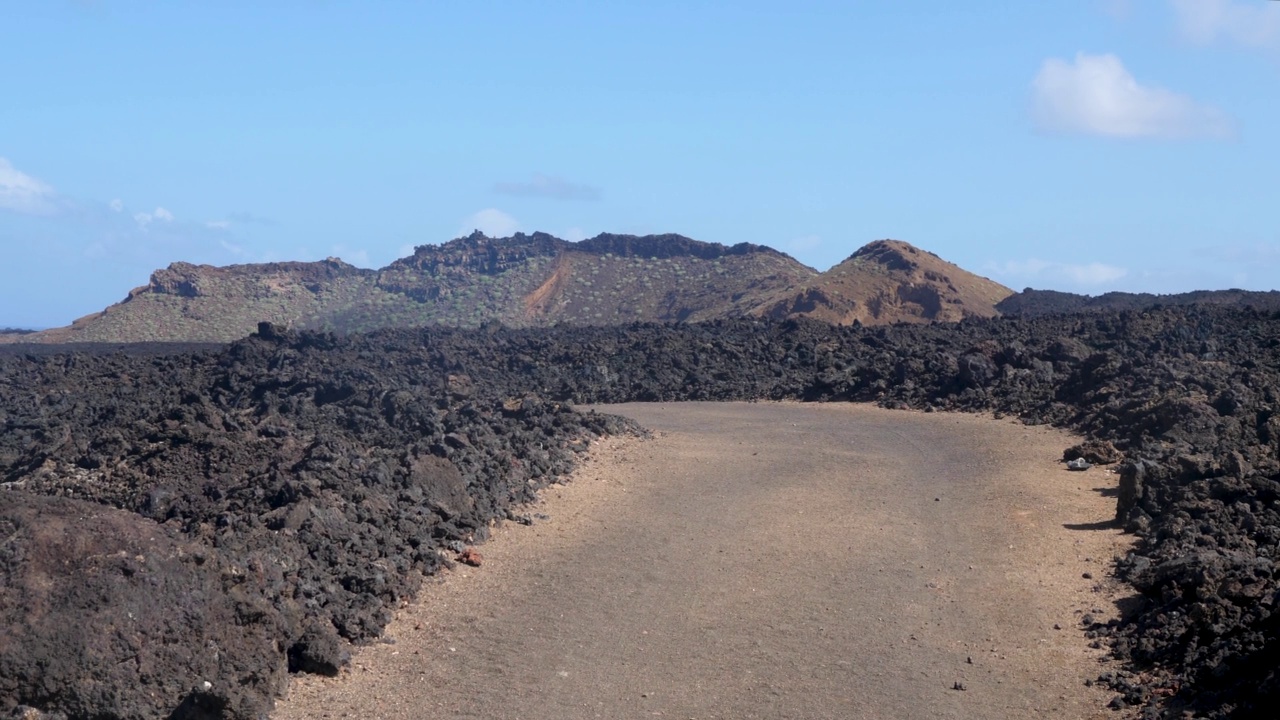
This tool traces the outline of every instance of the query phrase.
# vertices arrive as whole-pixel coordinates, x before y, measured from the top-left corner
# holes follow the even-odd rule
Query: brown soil
[[[1108,692],[1083,684],[1101,671],[1102,650],[1091,650],[1079,624],[1083,612],[1102,620],[1114,614],[1115,589],[1106,579],[1110,561],[1129,541],[1105,523],[1114,515],[1115,476],[1099,469],[1069,474],[1058,459],[1078,439],[1064,432],[969,415],[912,413],[854,405],[684,404],[609,406],[657,431],[654,440],[604,441],[569,485],[551,487],[533,511],[551,516],[528,527],[509,523],[495,529],[478,568],[460,566],[438,578],[388,629],[389,642],[363,649],[339,678],[297,677],[274,718],[944,718],[1107,717]]]
[[[545,315],[551,314],[554,305],[560,298],[563,293],[572,270],[568,253],[562,253],[555,262],[555,266],[550,275],[544,282],[524,299],[525,317],[536,318]]]

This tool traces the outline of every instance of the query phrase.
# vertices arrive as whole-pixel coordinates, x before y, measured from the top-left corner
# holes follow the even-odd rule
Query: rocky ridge
[[[0,343],[50,343],[229,342],[251,333],[261,320],[296,329],[345,333],[433,325],[474,328],[495,320],[509,327],[546,327],[558,324],[609,325],[636,322],[695,322],[734,317],[813,318],[840,325],[942,322],[1006,315],[1026,316],[1083,311],[1137,310],[1166,305],[1207,304],[1280,310],[1280,293],[1227,290],[1160,295],[1111,292],[1095,297],[1028,288],[1018,293],[902,241],[879,239],[822,274],[771,248],[745,243],[728,246],[671,234],[642,236],[603,234],[574,244],[544,233],[490,239],[479,232],[438,245],[427,245],[379,270],[359,269],[333,257],[316,263],[287,262],[216,267],[176,263],[155,272],[147,285],[131,290],[125,300],[64,327],[40,331],[0,331]]]
[[[476,327],[495,320],[509,327],[543,327],[558,324],[605,325],[635,322],[694,322],[739,316],[814,317],[838,324],[947,321],[994,315],[993,304],[1012,291],[899,241],[876,241],[824,274],[770,248],[746,243],[731,246],[702,242],[675,234],[640,236],[603,234],[573,244],[544,233],[492,239],[478,232],[440,245],[427,245],[379,270],[361,270],[334,258],[319,263],[278,263],[216,267],[176,263],[154,273],[149,284],[131,291],[123,302],[59,328],[24,337],[0,336],[0,342],[227,342],[248,334],[260,319],[295,328],[343,332],[426,325]]]
[[[1236,289],[1192,292],[1160,295],[1147,293],[1108,292],[1096,297],[1056,291],[1027,289],[1009,296],[997,303],[995,307],[1000,314],[1029,316],[1092,311],[1107,311],[1140,310],[1168,305],[1216,305],[1255,308],[1265,310],[1280,310],[1280,291],[1248,291]]]

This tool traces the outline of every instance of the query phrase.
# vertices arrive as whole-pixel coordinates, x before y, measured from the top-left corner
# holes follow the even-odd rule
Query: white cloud
[[[572,242],[579,242],[582,240],[587,238],[587,234],[582,228],[574,226],[570,228],[562,234],[562,239]]]
[[[138,226],[142,228],[147,228],[152,222],[157,221],[168,223],[174,221],[174,215],[169,211],[162,207],[157,207],[151,213],[143,212],[135,213],[133,217]]]
[[[1114,282],[1128,275],[1127,269],[1098,262],[1079,264],[1049,262],[1035,258],[1024,260],[1016,260],[989,264],[988,269],[994,275],[1009,281],[1027,282],[1035,279],[1046,283],[1051,287],[1069,284],[1076,286],[1096,286]]]
[[[109,201],[109,208],[114,212],[119,213],[124,211],[124,205],[122,200],[118,198]]]
[[[519,229],[519,224],[517,220],[506,213],[494,208],[488,208],[477,212],[464,220],[461,232],[468,235],[475,229],[490,237],[506,237],[511,235]]]
[[[0,157],[0,209],[5,209],[24,214],[47,215],[55,213],[58,208],[58,196],[51,186],[18,170],[5,157]]]
[[[494,185],[494,191],[508,195],[542,197],[563,200],[577,200],[594,201],[600,198],[599,189],[589,185],[574,183],[563,178],[535,173],[530,182],[499,182]]]
[[[1219,109],[1197,103],[1189,97],[1166,89],[1141,85],[1127,70],[1119,58],[1112,54],[1094,55],[1078,53],[1073,63],[1057,58],[1046,59],[1032,84],[1034,121],[1046,131],[1090,134],[1126,138],[1153,137],[1163,138],[1230,137],[1233,132],[1231,120]]]
[[[1220,40],[1248,47],[1280,47],[1280,3],[1269,0],[1250,2],[1241,2],[1237,0],[1171,0],[1180,32],[1188,39],[1199,44],[1211,44]]]
[[[414,255],[416,251],[415,245],[411,244],[404,244],[399,249],[397,257],[402,258]]]
[[[228,220],[213,220],[204,222],[205,227],[215,230],[226,230],[230,229],[232,223]]]

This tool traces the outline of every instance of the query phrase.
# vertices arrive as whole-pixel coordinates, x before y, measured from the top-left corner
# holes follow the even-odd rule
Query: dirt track
[[[363,649],[340,678],[298,677],[273,717],[498,718],[942,718],[1107,717],[1108,692],[1082,684],[1104,669],[1079,627],[1082,612],[1108,618],[1115,608],[1105,580],[1109,559],[1127,544],[1115,529],[1098,529],[1114,515],[1114,476],[1101,470],[1068,474],[1057,460],[1074,439],[1065,433],[969,415],[912,413],[848,405],[686,404],[609,406],[659,432],[652,441],[606,441],[569,485],[551,488],[535,511],[551,516],[529,528],[505,523],[483,547],[484,566],[448,572],[387,628],[392,642]]]

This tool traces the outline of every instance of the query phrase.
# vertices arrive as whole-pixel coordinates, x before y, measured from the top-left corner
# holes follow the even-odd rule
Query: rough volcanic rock
[[[318,292],[327,284],[343,278],[371,276],[371,272],[351,265],[338,258],[332,257],[320,262],[277,262],[261,264],[246,264],[221,267],[177,262],[152,274],[149,284],[130,293],[130,298],[144,293],[165,294],[191,298],[205,296],[220,296],[224,299],[236,298],[243,294],[266,296],[276,294],[286,285],[299,285],[312,292]]]
[[[278,649],[283,629],[264,595],[268,584],[279,581],[279,574],[256,558],[241,566],[206,548],[186,541],[178,530],[90,502],[63,497],[42,497],[9,489],[0,493],[0,588],[0,712],[21,704],[74,717],[164,717],[181,705],[208,710],[218,717],[252,719],[266,712],[285,681],[285,668]]]
[[[1117,463],[1123,460],[1123,455],[1111,442],[1103,440],[1090,440],[1066,449],[1063,454],[1063,460],[1067,462],[1081,458],[1092,465],[1104,465]]]
[[[331,674],[347,660],[349,644],[366,642],[380,634],[396,604],[416,591],[421,577],[446,563],[443,547],[483,540],[489,524],[570,468],[591,437],[632,427],[619,419],[589,414],[526,393],[513,405],[494,395],[460,396],[448,390],[458,368],[429,352],[395,370],[361,348],[326,335],[297,336],[266,325],[259,336],[215,353],[8,356],[0,364],[0,492],[5,500],[0,595],[8,631],[0,644],[0,701],[81,717],[159,717],[182,705],[177,717],[255,717],[269,707],[287,668]],[[73,514],[79,522],[53,523],[52,518]],[[127,662],[138,647],[155,653]],[[85,627],[103,628],[103,638],[84,632]],[[21,533],[43,527],[32,541]]]
[[[808,320],[731,319],[692,324],[504,330],[499,328],[390,330],[348,337],[267,329],[227,348],[192,352],[0,354],[0,480],[16,492],[80,498],[129,510],[238,568],[268,556],[260,598],[278,623],[278,662],[327,673],[347,644],[376,636],[396,602],[413,592],[416,578],[484,536],[487,525],[567,469],[590,436],[622,429],[604,417],[575,413],[566,402],[776,399],[860,401],[936,410],[995,411],[1074,429],[1123,453],[1116,517],[1140,542],[1116,570],[1135,587],[1119,623],[1087,629],[1129,665],[1103,680],[1117,689],[1119,705],[1148,705],[1150,715],[1191,709],[1203,717],[1267,717],[1277,696],[1280,522],[1280,314],[1251,309],[1188,305],[1122,312],[969,320],[956,324],[844,327]]]
[[[746,255],[756,253],[770,254],[780,258],[787,258],[785,254],[766,246],[747,243],[739,243],[732,246],[703,242],[675,234],[652,235],[642,236],[603,233],[592,238],[583,240],[571,246],[572,250],[602,255],[666,259],[686,256],[709,260],[730,256]]]
[[[1161,295],[1146,293],[1109,292],[1096,297],[1057,291],[1027,288],[1003,299],[995,306],[1002,315],[1032,316],[1091,311],[1131,311],[1171,305],[1217,305],[1255,308],[1261,310],[1280,311],[1280,291],[1247,291],[1238,289],[1203,291]]]

